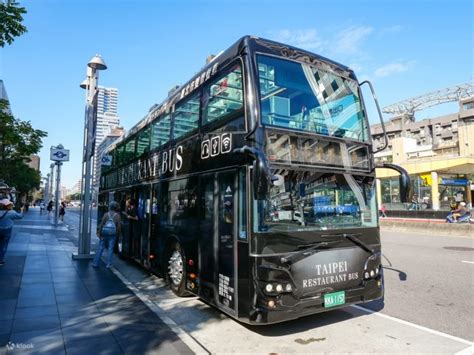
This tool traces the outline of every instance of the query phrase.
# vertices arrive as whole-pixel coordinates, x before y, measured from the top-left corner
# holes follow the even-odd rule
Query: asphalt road
[[[405,232],[383,231],[382,236],[386,293],[384,307],[380,310],[380,302],[363,306],[377,311],[372,313],[357,307],[349,307],[280,324],[262,327],[249,327],[234,321],[215,309],[206,305],[196,298],[178,298],[171,294],[162,280],[147,274],[130,264],[117,261],[117,269],[142,297],[152,303],[159,314],[165,319],[170,319],[180,334],[196,347],[212,353],[219,352],[350,352],[354,351],[404,353],[408,352],[427,353],[455,353],[466,348],[474,338],[474,238],[458,237],[445,237]],[[76,211],[70,210],[65,222],[71,225],[78,224],[79,217]]]
[[[385,306],[382,313],[437,330],[455,336],[474,341],[474,238],[455,237],[451,236],[445,237],[415,233],[387,231],[382,231],[382,250],[385,257],[383,261],[385,276]]]

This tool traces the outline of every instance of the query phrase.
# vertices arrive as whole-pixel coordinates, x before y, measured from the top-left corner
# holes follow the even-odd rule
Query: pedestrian
[[[65,211],[66,207],[66,203],[63,201],[62,201],[60,206],[59,213],[59,218],[63,223],[64,219]]]
[[[386,212],[387,211],[385,206],[386,205],[382,204],[379,209],[379,216],[385,218],[387,217]]]
[[[106,267],[109,268],[112,266],[112,259],[116,240],[120,238],[122,233],[121,228],[121,218],[119,212],[120,208],[117,202],[113,201],[110,204],[108,213],[105,213],[97,229],[97,235],[100,239],[99,244],[99,248],[96,254],[92,264],[93,267],[98,267],[103,252],[106,247],[108,250],[108,254]]]
[[[53,201],[49,201],[47,208],[48,213],[48,217],[50,217],[51,211],[52,213],[53,205]]]
[[[23,218],[23,213],[18,213],[12,209],[14,204],[8,199],[2,199],[0,202],[0,266],[6,265],[4,260],[7,250],[12,231],[13,224],[12,219],[19,219]]]
[[[44,201],[41,201],[40,204],[40,215],[42,215],[45,210],[45,205]]]

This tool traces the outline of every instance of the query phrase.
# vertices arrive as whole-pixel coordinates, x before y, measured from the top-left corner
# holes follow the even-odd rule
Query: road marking
[[[463,263],[474,264],[474,262],[472,261],[463,261],[465,260],[461,261]]]
[[[181,328],[171,319],[167,316],[165,311],[164,311],[155,303],[149,299],[149,297],[144,294],[132,283],[118,270],[114,267],[109,269],[153,312],[167,325],[171,328],[171,329],[194,353],[199,354],[211,354],[208,350],[194,338],[188,333]]]
[[[350,305],[352,307],[365,312],[371,314],[402,324],[421,330],[426,331],[426,332],[440,336],[468,345],[472,347],[474,343],[470,341],[457,337],[444,333],[422,326],[406,321],[390,316],[356,305]]]
[[[470,355],[474,354],[474,345],[472,346],[471,346],[456,353],[453,355]]]

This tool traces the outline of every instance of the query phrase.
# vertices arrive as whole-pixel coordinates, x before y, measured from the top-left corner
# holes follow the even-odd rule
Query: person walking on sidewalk
[[[52,212],[53,206],[53,202],[54,201],[50,200],[47,206],[48,216],[49,218],[51,213]]]
[[[60,206],[59,213],[59,218],[63,223],[64,221],[64,216],[66,212],[65,211],[66,207],[66,203],[63,201],[62,201]]]
[[[109,212],[104,215],[97,229],[97,235],[100,239],[99,244],[99,248],[96,254],[92,264],[93,267],[98,267],[103,252],[106,246],[108,250],[108,254],[106,267],[109,268],[112,266],[112,259],[114,250],[114,246],[117,239],[121,237],[121,218],[119,212],[120,208],[117,202],[114,201],[110,203]]]
[[[4,260],[7,250],[12,231],[13,224],[12,219],[19,219],[23,218],[23,214],[12,210],[13,204],[10,200],[6,199],[2,199],[0,202],[0,266],[6,265]]]

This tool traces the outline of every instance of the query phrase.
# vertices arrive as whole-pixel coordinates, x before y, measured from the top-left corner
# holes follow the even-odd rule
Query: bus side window
[[[236,64],[228,73],[211,83],[204,89],[203,100],[203,125],[224,118],[233,113],[237,112],[243,108],[243,96],[242,75],[241,64]]]

